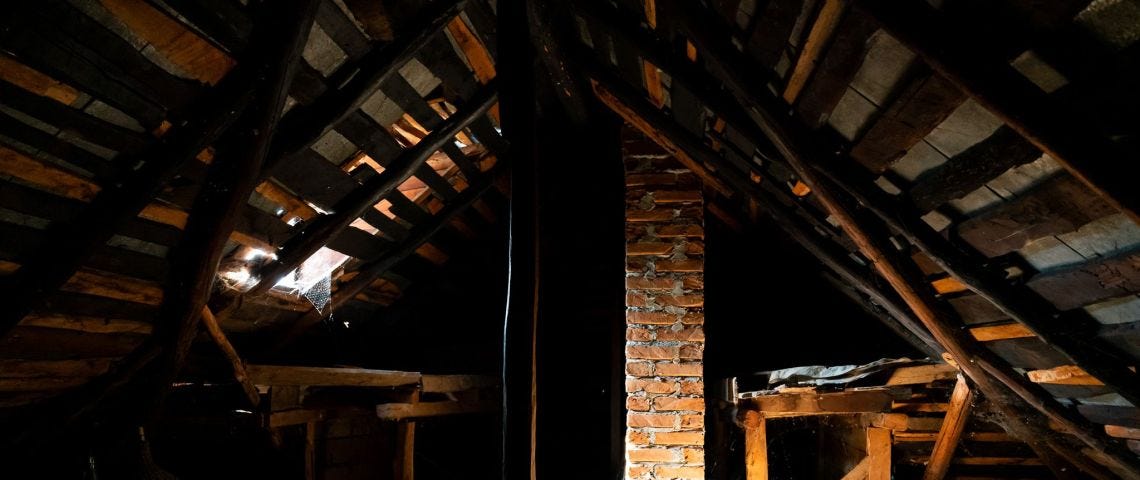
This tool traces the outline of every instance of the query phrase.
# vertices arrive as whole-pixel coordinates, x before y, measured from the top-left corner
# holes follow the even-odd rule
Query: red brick
[[[649,402],[648,398],[644,397],[627,397],[626,406],[627,410],[638,411],[649,411]]]
[[[703,242],[698,240],[692,240],[687,242],[685,246],[685,253],[689,255],[703,255],[705,250]]]
[[[630,462],[640,462],[671,463],[680,462],[683,458],[683,453],[675,449],[654,448],[656,449],[632,449],[628,451],[628,457]]]
[[[648,342],[654,340],[654,332],[643,328],[627,328],[627,332],[626,337],[627,341],[640,342]]]
[[[682,364],[668,363],[660,363],[655,366],[657,374],[661,376],[673,376],[684,377],[688,376],[697,377],[702,376],[703,372],[701,363],[686,363]]]
[[[660,445],[703,445],[703,441],[704,437],[703,433],[697,432],[656,432],[653,440],[653,444]]]
[[[652,382],[647,382],[643,387],[644,391],[651,394],[669,394],[677,392],[678,388],[678,382],[660,382],[654,381]]]
[[[626,290],[673,290],[675,283],[673,279],[666,277],[657,277],[652,279],[648,279],[643,277],[626,277]]]
[[[630,257],[626,256],[626,273],[642,273],[646,272],[649,264],[647,257]]]
[[[704,317],[703,313],[695,312],[691,312],[686,314],[681,318],[681,323],[688,325],[703,325],[704,321]]]
[[[626,311],[626,319],[627,323],[649,325],[671,325],[677,321],[677,315],[660,312]]]
[[[625,379],[625,390],[627,393],[638,392],[643,391],[645,385],[651,381],[644,379]]]
[[[652,192],[655,202],[660,203],[685,203],[700,202],[702,199],[702,192],[693,190],[661,190]]]
[[[644,377],[653,375],[654,367],[652,363],[644,362],[627,362],[626,367],[626,373],[627,375]]]
[[[677,332],[669,328],[662,328],[657,330],[655,338],[659,341],[671,341],[694,342],[705,342],[705,336],[701,326],[683,328]]]
[[[676,217],[674,210],[666,208],[658,208],[660,209],[646,210],[632,209],[626,211],[626,222],[664,222],[672,220]]]
[[[638,242],[626,244],[626,255],[634,256],[639,255],[666,255],[673,251],[673,244],[664,242]]]
[[[667,415],[639,414],[631,413],[627,415],[627,426],[635,428],[642,428],[646,427],[655,428],[675,428],[680,419],[680,415]]]
[[[655,302],[660,305],[665,306],[690,307],[703,307],[703,295],[697,295],[692,294],[688,295],[679,295],[675,296],[671,295],[655,297]]]
[[[686,448],[682,450],[683,457],[685,464],[694,465],[704,465],[704,450],[691,448]]]
[[[692,414],[690,415],[682,415],[681,418],[680,428],[683,430],[699,429],[703,429],[704,425],[704,415]]]
[[[702,395],[704,391],[704,386],[703,382],[697,381],[688,381],[684,382],[681,382],[680,386],[681,390],[679,391],[683,394],[696,395]]]
[[[643,294],[632,292],[627,292],[626,297],[626,307],[647,307],[647,297]]]
[[[627,477],[633,479],[648,479],[651,471],[649,466],[630,466],[627,471]]]
[[[699,272],[703,271],[703,259],[687,259],[678,261],[670,260],[660,260],[656,262],[656,271],[661,272]]]
[[[664,479],[701,480],[705,478],[704,473],[704,468],[697,466],[674,466],[660,465],[655,468],[654,473],[655,478],[660,479]]]
[[[703,350],[699,344],[686,344],[679,347],[679,358],[686,359],[699,360],[703,358]]]
[[[681,398],[669,397],[656,397],[653,402],[654,411],[704,411],[705,407],[704,399],[699,397],[685,397]]]
[[[626,358],[631,359],[642,359],[665,360],[676,358],[678,354],[678,347],[670,346],[652,346],[635,345],[626,347]]]
[[[668,225],[657,228],[656,232],[659,237],[667,238],[670,237],[685,237],[704,238],[704,229],[699,225]]]
[[[703,276],[691,275],[689,276],[685,276],[682,280],[682,285],[684,289],[695,290],[702,290],[704,287]]]
[[[678,178],[676,174],[667,173],[663,174],[659,173],[642,173],[640,174],[630,174],[625,176],[625,183],[626,187],[647,186],[673,185],[677,183]]]
[[[649,433],[641,431],[634,431],[632,430],[627,432],[627,442],[632,444],[645,445],[650,444],[649,437]]]

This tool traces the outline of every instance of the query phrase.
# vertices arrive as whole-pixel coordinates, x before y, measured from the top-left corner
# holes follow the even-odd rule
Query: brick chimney
[[[626,337],[625,360],[627,402],[626,479],[704,479],[704,392],[702,363],[704,343],[703,320],[703,198],[699,179],[653,142],[627,124],[622,134],[626,187]]]

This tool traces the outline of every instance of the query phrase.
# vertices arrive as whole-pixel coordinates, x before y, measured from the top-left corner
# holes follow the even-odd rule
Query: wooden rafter
[[[482,88],[464,109],[446,120],[440,128],[434,131],[414,146],[406,150],[381,173],[371,178],[340,201],[331,214],[319,217],[283,245],[278,254],[278,260],[262,268],[257,274],[258,284],[249,291],[252,296],[265,292],[331,240],[354,221],[391,193],[409,178],[437,151],[446,144],[454,141],[454,136],[486,112],[497,100],[497,88],[494,81]]]
[[[202,324],[230,364],[236,381],[240,384],[251,405],[256,406],[260,403],[260,396],[256,387],[250,380],[244,363],[222,329],[213,313],[204,305],[202,312]]]
[[[1123,160],[1128,156],[1095,129],[1092,122],[1082,120],[1081,116],[1068,110],[1013,68],[1001,54],[1002,46],[984,42],[969,26],[953,24],[931,6],[921,2],[898,2],[879,0],[857,0],[856,5],[869,13],[894,37],[908,46],[930,66],[1000,118],[1038,148],[1060,162],[1072,174],[1135,221],[1139,221],[1140,201],[1134,193],[1132,179],[1136,170]]]

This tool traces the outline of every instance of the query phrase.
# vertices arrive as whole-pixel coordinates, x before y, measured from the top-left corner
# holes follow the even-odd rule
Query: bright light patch
[[[265,258],[276,259],[277,257],[275,253],[269,252],[261,249],[255,248],[248,248],[244,253],[241,258],[241,260],[246,261],[252,261],[259,260]]]
[[[306,292],[322,279],[329,278],[332,272],[348,261],[350,257],[327,247],[323,247],[302,263],[299,268],[291,272],[275,285],[275,288],[295,292]]]

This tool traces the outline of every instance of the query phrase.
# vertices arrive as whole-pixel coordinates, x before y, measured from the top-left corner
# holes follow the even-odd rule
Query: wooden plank
[[[1027,372],[1028,379],[1036,383],[1042,383],[1062,385],[1075,385],[1098,386],[1104,385],[1103,383],[1080,368],[1074,365],[1065,365],[1044,370],[1035,370]]]
[[[870,466],[870,456],[865,456],[860,462],[843,476],[840,480],[866,480],[868,477]]]
[[[57,128],[74,134],[90,142],[116,151],[137,153],[153,142],[149,136],[105,121],[50,99],[29,92],[8,82],[0,80],[0,94],[5,100],[5,106],[17,110]]]
[[[953,379],[957,377],[958,373],[958,369],[951,365],[947,364],[936,364],[934,365],[925,365],[899,368],[894,370],[885,385],[889,386],[923,384],[931,383],[936,381]]]
[[[461,17],[457,16],[447,26],[447,30],[460,49],[479,82],[485,84],[496,76],[494,62],[487,49]]]
[[[1100,259],[1065,269],[1035,276],[1026,284],[1033,290],[1048,300],[1060,310],[1069,310],[1106,299],[1128,295],[1140,292],[1140,252],[1133,251],[1113,257]]]
[[[763,413],[767,417],[789,414],[827,414],[873,412],[884,412],[890,410],[892,399],[891,393],[886,389],[876,389],[872,390],[857,390],[829,393],[804,392],[757,396],[749,399],[750,407]]]
[[[195,78],[212,85],[216,83],[237,64],[233,59],[163,12],[143,2],[128,0],[101,0],[101,4],[127,25],[168,60]]]
[[[94,198],[101,189],[100,186],[89,180],[63,169],[39,160],[30,157],[12,149],[0,146],[0,173],[14,177],[37,186],[44,190],[63,197],[80,200],[86,202]]]
[[[66,105],[72,105],[79,97],[81,93],[74,88],[17,61],[6,55],[0,55],[0,78],[33,93],[50,98]]]
[[[234,378],[242,388],[251,404],[256,407],[260,402],[260,395],[256,387],[251,381],[246,370],[244,363],[218,323],[217,319],[207,306],[202,306],[202,324],[230,364],[233,371]]]
[[[923,174],[907,193],[919,212],[924,212],[932,210],[949,201],[969,194],[1010,169],[1037,160],[1041,155],[1041,151],[1007,126],[1003,126],[984,140],[962,152],[931,172]]]
[[[466,414],[489,413],[498,411],[500,407],[499,403],[492,399],[479,399],[481,400],[439,401],[427,402],[383,404],[376,407],[377,416],[382,420],[396,421],[401,420]]]
[[[941,480],[946,476],[963,432],[969,419],[974,395],[964,377],[959,377],[950,398],[950,407],[945,416],[928,463],[923,475],[923,480]]]
[[[753,410],[746,410],[744,414],[745,444],[745,462],[746,480],[769,480],[766,426],[766,421],[763,415]]]
[[[919,75],[907,83],[898,96],[867,131],[850,152],[850,156],[874,173],[881,173],[945,120],[967,97],[953,83],[934,73]]]
[[[972,336],[977,340],[981,342],[987,342],[1019,338],[1032,338],[1037,336],[1023,325],[1019,323],[1011,323],[1002,325],[974,327],[969,330]]]
[[[848,90],[848,86],[859,70],[865,60],[869,39],[877,28],[872,20],[861,10],[849,10],[840,23],[832,41],[814,74],[808,81],[804,90],[796,99],[795,107],[797,116],[813,129],[824,125],[836,106]]]
[[[1126,158],[1126,154],[1097,128],[1096,122],[1062,104],[1013,68],[1003,53],[1003,42],[955,20],[926,3],[908,3],[904,5],[882,0],[859,0],[858,5],[873,15],[886,30],[917,53],[928,65],[952,81],[981,105],[994,113],[1013,129],[1064,166],[1072,174],[1110,205],[1137,220],[1137,199],[1131,179],[1136,176],[1136,166],[1125,162],[1104,160]]]
[[[163,298],[163,290],[159,285],[109,273],[82,270],[77,272],[61,287],[62,291],[82,293],[119,300],[150,305],[159,305]]]
[[[1112,437],[1136,440],[1140,440],[1140,428],[1134,428],[1117,425],[1105,425],[1105,432]]]
[[[820,58],[836,32],[838,26],[846,11],[848,2],[844,0],[825,0],[813,24],[790,76],[785,86],[782,97],[788,104],[794,104],[798,98],[820,62]]]
[[[116,358],[89,358],[73,360],[51,360],[37,361],[17,359],[8,359],[0,360],[0,377],[7,379],[16,378],[65,377],[76,377],[87,378],[96,376],[106,372],[113,364]]]
[[[1097,196],[1078,180],[1070,175],[1062,174],[1045,181],[1014,199],[995,208],[962,222],[957,228],[958,235],[983,254],[989,257],[998,256],[1023,247],[1030,241],[1050,235],[1057,235],[1073,231],[1090,222],[1117,212],[1107,201]]]
[[[96,181],[101,182],[107,181],[118,176],[118,167],[107,160],[69,142],[18,120],[4,113],[0,113],[0,131],[4,131],[4,136],[22,144],[26,147],[14,145],[9,139],[0,139],[5,144],[9,144],[15,149],[25,152],[28,147],[61,160],[93,174]]]
[[[891,431],[886,429],[871,427],[867,429],[867,455],[869,462],[867,480],[890,480],[892,475],[891,466]]]
[[[151,334],[153,327],[151,323],[133,320],[126,320],[88,316],[81,316],[42,312],[34,312],[26,316],[19,325],[34,327],[51,328],[77,331],[96,334],[111,333],[126,333],[144,335]]]
[[[425,393],[450,393],[494,387],[499,386],[500,382],[499,377],[479,375],[428,375],[426,374],[422,376],[422,385],[421,390]]]
[[[349,368],[333,368],[261,365],[247,365],[248,375],[255,385],[288,386],[340,386],[385,387],[408,386],[417,385],[422,377],[419,373],[411,372]]]
[[[763,3],[763,12],[757,12],[754,29],[745,48],[746,52],[762,66],[766,68],[771,68],[775,66],[786,49],[792,30],[803,9],[804,0],[774,0]]]

